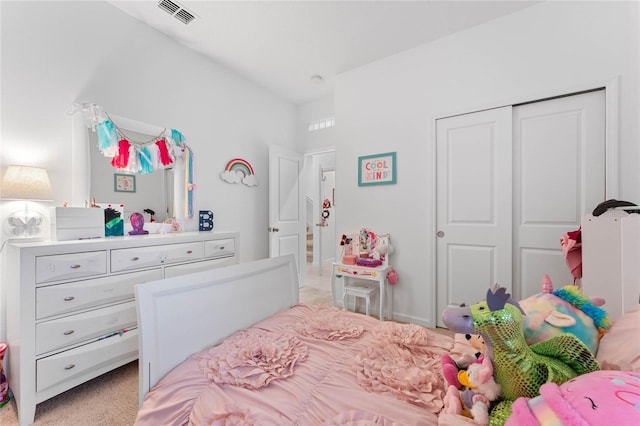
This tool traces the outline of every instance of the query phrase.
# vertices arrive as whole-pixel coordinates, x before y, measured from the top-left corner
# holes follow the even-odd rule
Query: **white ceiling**
[[[188,47],[205,55],[295,104],[305,103],[332,93],[335,76],[341,73],[456,32],[523,9],[539,2],[514,0],[476,1],[265,1],[173,1],[197,17],[186,25],[158,7],[159,0],[141,1],[108,1],[113,5]],[[319,84],[311,80],[311,75],[321,75],[324,81]]]

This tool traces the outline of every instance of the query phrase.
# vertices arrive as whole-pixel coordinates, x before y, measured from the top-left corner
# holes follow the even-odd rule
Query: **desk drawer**
[[[115,331],[135,326],[137,321],[135,301],[128,302],[54,320],[40,323],[36,325],[36,354],[40,354],[90,339],[99,337]]]
[[[216,257],[227,257],[235,255],[235,241],[232,237],[232,239],[226,239],[207,241],[204,242],[205,246],[205,257],[209,258]]]
[[[36,318],[39,319],[101,305],[134,298],[134,285],[141,283],[162,279],[162,272],[160,269],[117,275],[89,280],[36,288]]]
[[[36,391],[40,392],[48,388],[63,382],[101,369],[107,366],[116,366],[121,364],[123,360],[132,360],[137,357],[138,349],[138,330],[134,329],[121,335],[116,335],[112,337],[96,341],[80,347],[41,359],[36,361]]]
[[[157,266],[179,262],[202,259],[204,255],[203,241],[197,242],[165,245],[112,250],[111,253],[111,271],[114,272]]]
[[[36,283],[42,283],[68,279],[79,278],[103,274],[107,273],[107,255],[106,251],[97,251],[95,252],[77,253],[60,255],[40,256],[36,257]]]

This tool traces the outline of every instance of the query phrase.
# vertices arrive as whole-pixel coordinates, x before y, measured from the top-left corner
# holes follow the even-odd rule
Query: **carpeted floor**
[[[138,410],[138,363],[134,361],[63,393],[51,399],[37,405],[34,426],[127,426],[133,424]],[[305,287],[300,289],[300,302],[308,304],[321,304],[332,305],[331,292],[320,288],[312,287]],[[14,398],[0,410],[0,426],[18,426],[17,411]]]

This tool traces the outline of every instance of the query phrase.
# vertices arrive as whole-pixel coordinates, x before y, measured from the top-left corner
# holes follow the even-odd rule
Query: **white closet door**
[[[514,297],[523,298],[539,292],[543,275],[548,273],[557,288],[574,282],[565,262],[559,239],[566,231],[578,229],[582,217],[605,199],[605,90],[592,92],[513,107],[514,161],[514,187],[513,191],[514,221],[514,283],[518,284],[514,291]]]
[[[512,274],[511,246],[512,242],[512,181],[512,115],[511,106],[437,120],[437,271],[437,305],[439,314],[448,306],[476,302],[485,299],[487,288],[496,282],[510,289]],[[442,326],[440,315],[437,315],[437,325]]]

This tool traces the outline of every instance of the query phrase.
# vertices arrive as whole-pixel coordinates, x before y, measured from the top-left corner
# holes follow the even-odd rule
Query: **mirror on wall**
[[[174,204],[174,168],[170,167],[156,171],[150,174],[132,175],[115,168],[111,164],[111,158],[103,156],[97,148],[97,133],[89,131],[90,155],[90,198],[100,204],[124,204],[123,218],[127,223],[131,214],[135,212],[142,213],[146,222],[151,221],[151,214],[157,223],[175,217]],[[149,135],[127,130],[126,134],[130,141],[148,141],[153,139],[155,135]]]
[[[153,173],[145,175],[136,174],[132,175],[111,166],[111,159],[103,156],[97,147],[97,133],[87,126],[86,114],[96,104],[74,104],[74,109],[69,113],[72,117],[72,162],[71,166],[72,180],[72,193],[71,206],[87,206],[90,201],[95,199],[96,203],[123,204],[123,217],[128,225],[130,213],[137,212],[143,213],[145,209],[153,211],[155,220],[160,224],[165,220],[174,219],[181,224],[184,220],[185,174],[184,157],[176,156],[175,161],[167,168],[157,170]],[[135,141],[147,141],[166,130],[165,128],[110,114],[111,120],[130,138]],[[148,212],[145,216],[146,221],[150,219]]]

